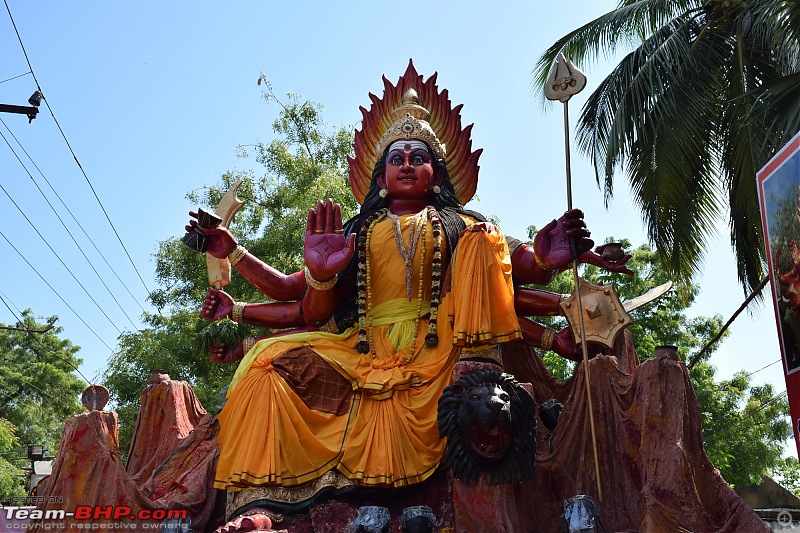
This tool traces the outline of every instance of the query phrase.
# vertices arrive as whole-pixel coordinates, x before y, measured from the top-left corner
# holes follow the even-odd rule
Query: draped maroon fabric
[[[205,412],[188,384],[178,381],[164,381],[147,387],[142,394],[142,403],[131,447],[128,469],[133,475],[128,474],[119,454],[117,414],[113,412],[96,411],[75,416],[66,421],[60,445],[50,477],[39,495],[42,499],[38,509],[56,509],[74,512],[77,506],[126,506],[132,512],[125,517],[84,520],[67,519],[53,521],[69,528],[88,523],[127,522],[141,510],[187,510],[194,531],[204,531],[214,506],[213,474],[218,453],[216,438],[219,428],[216,418]],[[42,522],[33,531],[45,531],[49,524]]]
[[[492,527],[491,531],[560,533],[563,529],[561,518],[565,500],[577,494],[590,494],[598,506],[605,531],[680,532],[756,532],[770,530],[726,483],[707,458],[703,448],[700,409],[684,364],[667,358],[657,358],[638,365],[630,363],[631,345],[617,352],[619,357],[599,356],[590,361],[591,399],[594,412],[603,496],[602,503],[597,497],[595,468],[588,415],[584,368],[580,364],[571,380],[559,382],[549,373],[533,350],[516,342],[504,346],[504,368],[522,382],[530,382],[537,405],[553,397],[565,405],[551,440],[547,440],[547,430],[541,422],[537,426],[536,477],[532,482],[498,488],[497,498],[487,498],[485,506],[476,505],[472,489],[456,482],[457,531],[479,531],[481,527]],[[491,492],[492,487],[482,486],[478,490]]]

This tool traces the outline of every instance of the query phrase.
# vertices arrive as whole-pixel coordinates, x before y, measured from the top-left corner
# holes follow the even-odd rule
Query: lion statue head
[[[511,375],[492,370],[481,370],[463,376],[445,389],[438,403],[438,425],[440,437],[447,437],[447,445],[442,464],[450,469],[456,479],[474,483],[482,476],[489,484],[516,483],[529,480],[534,476],[536,445],[536,418],[535,403],[531,395]]]

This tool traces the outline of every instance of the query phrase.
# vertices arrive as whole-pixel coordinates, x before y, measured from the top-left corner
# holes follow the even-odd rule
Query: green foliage
[[[800,463],[797,458],[792,456],[781,459],[772,471],[772,476],[784,487],[800,498]]]
[[[285,102],[277,98],[267,80],[262,76],[265,101],[280,108],[273,125],[274,141],[237,149],[242,157],[253,155],[267,172],[257,177],[254,172],[225,173],[218,184],[187,194],[190,200],[202,206],[215,207],[225,192],[239,179],[244,180],[236,195],[246,203],[230,227],[240,244],[267,264],[285,273],[294,272],[303,267],[303,242],[308,209],[316,206],[318,200],[328,198],[340,204],[345,219],[355,214],[357,206],[349,187],[347,158],[352,146],[352,127],[331,128],[322,119],[322,107],[290,93]],[[212,363],[208,358],[208,347],[211,341],[240,339],[248,335],[261,336],[270,331],[223,321],[213,324],[200,319],[197,315],[208,286],[204,256],[185,247],[177,236],[160,244],[156,254],[156,278],[159,286],[149,298],[163,314],[146,316],[147,328],[121,337],[119,349],[110,362],[105,378],[120,415],[120,442],[122,451],[127,450],[138,410],[140,393],[152,368],[167,370],[172,378],[189,381],[205,408],[213,412],[219,401],[219,391],[230,381],[236,365]],[[235,271],[226,290],[236,301],[261,302],[269,300]]]
[[[719,344],[711,347],[689,373],[702,413],[705,450],[712,463],[731,485],[747,485],[760,482],[761,477],[780,464],[783,444],[789,431],[787,400],[769,385],[753,386],[749,375],[742,371],[729,381],[715,382],[715,369],[707,361]],[[634,323],[630,328],[638,355],[643,360],[652,358],[655,348],[660,345],[677,345],[682,361],[687,362],[706,345],[722,327],[722,316],[689,318],[686,313],[701,289],[696,285],[679,282],[663,297],[630,313]],[[591,265],[581,266],[581,276],[589,282],[613,285],[623,301],[631,299],[669,280],[658,254],[645,244],[631,251],[632,257],[628,264],[636,275],[630,276],[605,272]],[[563,380],[570,376],[575,365],[550,352],[543,355],[543,361],[557,378]],[[547,290],[560,293],[573,293],[574,287],[571,270],[559,274]],[[563,318],[544,319],[557,329],[567,325]],[[630,242],[621,240],[625,249],[630,251]],[[532,227],[528,230],[532,240],[536,230]]]
[[[62,328],[56,326],[44,333],[31,333],[0,328],[0,426],[0,459],[0,499],[24,493],[23,479],[18,465],[10,463],[6,452],[30,444],[42,444],[49,453],[55,453],[59,446],[64,420],[82,411],[77,399],[87,385],[71,373],[82,362],[75,355],[79,349],[68,340],[59,338]],[[49,325],[37,321],[29,309],[22,313],[21,321],[10,327],[32,330],[43,330]],[[51,317],[47,323],[53,323],[58,317]]]
[[[709,236],[714,233],[717,220],[727,212],[740,281],[748,293],[763,279],[764,248],[754,176],[759,168],[800,129],[800,3],[796,0],[711,0],[654,1],[620,0],[617,8],[560,38],[539,59],[535,74],[536,84],[544,87],[555,59],[561,51],[578,64],[618,51],[618,47],[632,49],[590,95],[580,117],[577,138],[581,150],[591,158],[608,200],[613,195],[614,173],[623,169],[648,229],[649,240],[655,245],[667,270],[676,278],[688,279],[699,271]]]
[[[703,434],[706,453],[714,466],[718,468],[727,482],[733,486],[758,484],[763,476],[780,465],[783,446],[790,429],[787,417],[789,410],[785,394],[777,394],[771,385],[752,386],[749,375],[742,370],[729,381],[714,382],[714,368],[706,363],[694,366],[689,375],[702,410]]]
[[[0,503],[4,502],[14,497],[25,496],[25,491],[24,487],[25,473],[15,462],[8,460],[16,455],[23,455],[19,445],[19,440],[15,434],[15,428],[11,423],[4,419],[0,418]],[[14,452],[19,449],[19,454]]]

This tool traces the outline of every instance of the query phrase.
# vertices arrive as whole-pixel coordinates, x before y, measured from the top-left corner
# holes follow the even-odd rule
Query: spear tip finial
[[[575,94],[581,92],[586,85],[587,80],[585,75],[568,59],[560,52],[557,60],[551,69],[551,73],[545,86],[545,97],[550,100],[557,100],[562,102],[566,102]]]

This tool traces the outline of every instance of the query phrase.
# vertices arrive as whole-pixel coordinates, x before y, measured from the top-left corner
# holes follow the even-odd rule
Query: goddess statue
[[[361,207],[358,214],[343,224],[340,207],[328,200],[309,210],[304,245],[305,270],[285,276],[246,251],[226,228],[203,229],[211,256],[227,259],[246,279],[275,302],[248,304],[234,301],[225,292],[210,288],[199,315],[211,321],[229,317],[235,321],[288,331],[235,346],[213,346],[210,358],[222,362],[241,359],[221,414],[220,455],[214,486],[234,494],[229,512],[262,500],[296,504],[326,487],[363,486],[395,489],[425,481],[436,471],[446,446],[437,429],[437,403],[459,358],[498,359],[503,343],[518,340],[576,359],[576,347],[568,327],[558,333],[523,317],[558,314],[561,295],[519,287],[522,283],[546,284],[576,258],[616,272],[627,272],[626,257],[613,263],[594,250],[580,210],[571,210],[542,228],[531,247],[508,237],[481,215],[462,207],[476,191],[480,150],[471,151],[470,127],[461,128],[460,106],[452,107],[446,90],[438,92],[435,75],[424,81],[411,64],[395,86],[385,79],[383,99],[370,94],[371,110],[362,109],[362,129],[355,134],[355,156],[350,159],[350,185]],[[192,219],[186,230],[195,231],[198,222]]]

